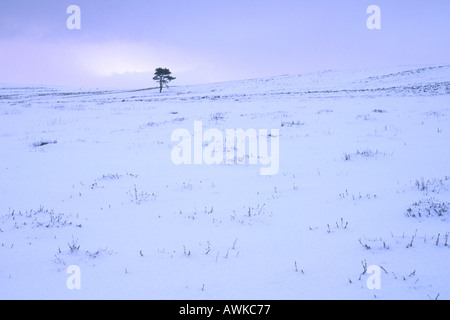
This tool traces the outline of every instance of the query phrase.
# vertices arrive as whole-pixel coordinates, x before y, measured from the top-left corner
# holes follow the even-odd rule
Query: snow
[[[332,71],[171,88],[160,93],[156,90],[101,90],[97,89],[0,85],[0,299],[450,299],[450,244],[445,243],[449,235],[450,177],[450,66],[440,66],[413,66],[381,69]],[[280,129],[280,165],[277,175],[260,176],[260,165],[175,165],[171,159],[173,131],[181,128],[193,133],[194,121],[202,121],[204,129]],[[363,264],[381,266],[381,289],[370,290],[366,284],[371,274],[364,272]],[[70,265],[79,266],[81,289],[70,290],[67,285]]]

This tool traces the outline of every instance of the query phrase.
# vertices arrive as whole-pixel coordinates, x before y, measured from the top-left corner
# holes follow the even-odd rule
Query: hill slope
[[[88,299],[92,298],[199,299],[421,299],[450,299],[449,211],[450,203],[450,66],[422,66],[368,70],[334,71],[173,88],[159,93],[154,90],[104,90],[0,85],[0,298]],[[257,164],[175,165],[170,157],[177,143],[170,138],[176,129],[185,129],[194,137],[194,124],[200,120],[204,131],[212,129],[225,134],[227,129],[262,130],[279,129],[279,169],[276,175],[260,176],[261,156]],[[81,271],[81,290],[68,290],[68,267],[73,264]],[[379,266],[381,289],[370,290],[371,272],[369,266]],[[203,152],[213,141],[201,141]]]

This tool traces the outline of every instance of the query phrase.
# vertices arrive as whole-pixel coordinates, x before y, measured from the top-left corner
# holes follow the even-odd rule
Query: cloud
[[[0,82],[7,83],[32,83],[46,85],[81,86],[111,86],[115,84],[123,86],[129,83],[133,85],[148,85],[154,70],[159,67],[166,67],[177,73],[189,73],[208,63],[197,55],[173,46],[153,43],[153,44],[129,41],[106,41],[98,42],[59,40],[54,42],[32,41],[21,38],[0,40],[0,68],[2,72],[0,76]]]

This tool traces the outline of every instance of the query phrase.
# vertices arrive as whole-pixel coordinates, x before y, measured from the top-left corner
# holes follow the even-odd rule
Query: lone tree
[[[160,87],[160,91],[161,93],[164,85],[167,86],[167,84],[171,81],[176,79],[176,78],[171,76],[171,72],[169,69],[165,68],[159,68],[155,69],[155,75],[152,79],[158,82],[159,82]]]

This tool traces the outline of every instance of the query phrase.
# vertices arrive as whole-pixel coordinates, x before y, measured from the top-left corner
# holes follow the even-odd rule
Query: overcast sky
[[[156,67],[168,67],[178,79],[173,84],[190,84],[243,79],[286,74],[296,74],[331,69],[346,69],[385,66],[450,63],[450,0],[444,0],[271,0],[46,0],[0,0],[0,83],[102,87],[153,87],[152,75]],[[70,30],[66,27],[67,9],[72,3],[81,7],[81,30]],[[377,4],[381,9],[381,30],[369,30],[366,26],[368,5]]]

